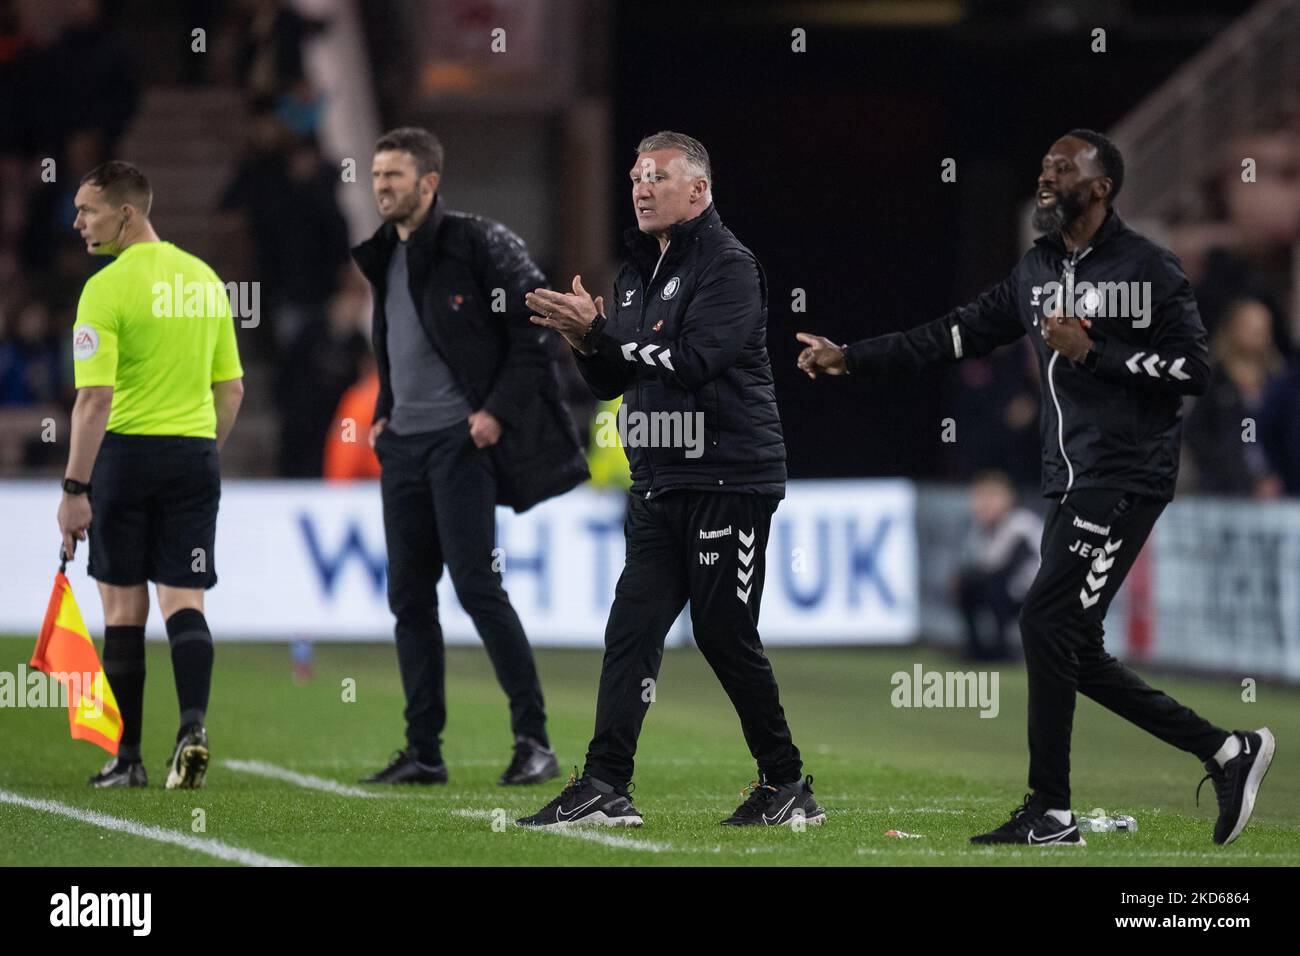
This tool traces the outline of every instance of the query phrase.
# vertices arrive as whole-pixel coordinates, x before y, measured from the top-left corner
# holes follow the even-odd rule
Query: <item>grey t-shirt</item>
[[[387,343],[393,404],[388,427],[402,435],[439,430],[467,420],[472,411],[452,372],[430,343],[420,323],[415,304],[410,293],[406,243],[398,240],[389,264],[384,307],[387,326]]]

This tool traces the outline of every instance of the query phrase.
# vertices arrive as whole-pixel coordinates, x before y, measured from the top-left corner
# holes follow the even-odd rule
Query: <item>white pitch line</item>
[[[1295,859],[1295,854],[1259,852],[1245,853],[1202,851],[1155,851],[1142,849],[1135,851],[1144,859],[1194,859],[1217,860],[1225,863],[1240,864],[1255,860],[1280,859]],[[1026,851],[987,847],[982,847],[966,850],[942,850],[931,848],[907,846],[905,851],[910,855],[965,859],[976,857],[993,859],[1007,857],[1017,859],[1032,859],[1041,857],[1045,849],[1037,848]],[[858,856],[893,855],[898,851],[892,848],[860,847],[855,850]],[[1045,850],[1050,853],[1059,853],[1067,849],[1067,845],[1055,847],[1049,845]],[[1085,858],[1089,847],[1079,847],[1077,860]],[[1072,853],[1062,853],[1052,859],[1076,858]],[[901,840],[899,849],[903,848]]]
[[[392,795],[373,792],[325,778],[293,771],[264,761],[252,760],[227,759],[222,761],[223,765],[232,770],[278,780],[306,788],[343,796],[367,798],[378,798]]]
[[[291,861],[271,857],[230,845],[214,839],[194,837],[186,834],[49,800],[28,797],[0,789],[0,803],[8,803],[62,816],[94,826],[180,847],[228,861],[250,866],[273,867],[294,867],[300,865]]]
[[[537,828],[522,828],[557,836],[581,840],[615,848],[636,850],[654,853],[666,852],[676,850],[671,844],[637,840],[626,837],[614,835],[583,827],[558,828],[554,827],[541,827]],[[476,819],[490,819],[494,815],[487,811],[459,809],[452,811],[454,815]]]
[[[675,850],[671,844],[635,840],[580,827],[557,829],[547,827],[542,829],[557,836],[567,837],[616,848],[629,849],[654,853],[659,853]]]
[[[891,806],[884,808],[884,812],[899,814],[915,813],[920,814],[939,814],[964,815],[984,812],[982,808],[970,808],[966,809],[935,807],[895,807]]]

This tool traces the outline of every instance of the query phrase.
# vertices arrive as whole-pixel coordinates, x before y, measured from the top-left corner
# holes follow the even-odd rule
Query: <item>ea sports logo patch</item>
[[[667,300],[671,299],[676,293],[680,285],[679,277],[673,276],[666,284],[661,293],[662,299]]]
[[[96,354],[99,343],[97,332],[92,327],[84,326],[74,330],[73,350],[75,360],[87,360]]]

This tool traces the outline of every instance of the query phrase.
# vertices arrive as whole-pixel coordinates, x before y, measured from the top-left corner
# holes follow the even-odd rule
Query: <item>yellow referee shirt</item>
[[[115,260],[88,279],[80,298],[74,330],[75,387],[112,386],[114,390],[107,430],[115,433],[216,438],[216,419],[211,383],[243,377],[227,291],[208,264],[168,242],[138,242],[126,248]]]

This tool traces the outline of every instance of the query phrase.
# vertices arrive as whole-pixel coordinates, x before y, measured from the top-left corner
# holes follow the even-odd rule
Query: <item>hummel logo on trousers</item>
[[[1118,490],[1084,488],[1053,501],[1046,518],[1041,549],[1042,564],[1022,607],[1020,619],[1029,689],[1030,787],[1046,807],[1070,808],[1069,761],[1071,732],[1077,692],[1081,693],[1171,745],[1196,755],[1202,762],[1213,757],[1227,733],[1143,681],[1105,650],[1102,625],[1109,607],[1164,508],[1165,502]],[[1080,537],[1088,539],[1086,549],[1076,548]]]
[[[650,703],[642,689],[645,678],[657,679],[666,634],[688,601],[694,639],[738,713],[744,737],[760,771],[775,781],[797,780],[803,767],[780,703],[777,684],[759,637],[758,622],[764,579],[764,556],[771,520],[779,499],[758,493],[679,490],[660,493],[649,500],[631,494],[625,526],[626,564],[618,581],[605,635],[606,647],[597,702],[596,729],[586,757],[586,773],[624,789],[631,778],[638,736]],[[701,540],[709,530],[735,527],[735,536],[718,538],[717,560],[705,564],[696,559]]]

